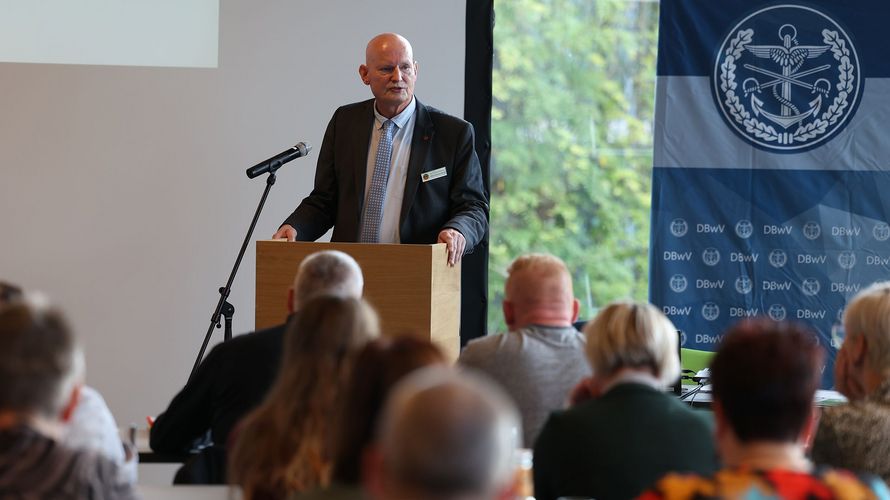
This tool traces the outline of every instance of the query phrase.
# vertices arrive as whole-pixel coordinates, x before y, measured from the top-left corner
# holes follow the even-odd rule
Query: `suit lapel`
[[[400,216],[400,233],[403,238],[405,234],[405,222],[414,202],[416,193],[420,182],[421,173],[428,155],[427,154],[435,132],[434,126],[427,110],[415,97],[417,107],[415,124],[411,144],[411,149]]]

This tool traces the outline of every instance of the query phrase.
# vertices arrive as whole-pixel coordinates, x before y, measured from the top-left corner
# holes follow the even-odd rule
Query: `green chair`
[[[680,356],[681,368],[684,370],[689,370],[696,373],[703,369],[708,367],[714,355],[714,352],[684,348],[680,348]]]

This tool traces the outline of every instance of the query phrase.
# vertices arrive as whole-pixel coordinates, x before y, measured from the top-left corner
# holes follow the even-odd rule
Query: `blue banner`
[[[846,302],[867,285],[890,277],[890,198],[881,195],[890,189],[890,143],[881,134],[890,117],[890,44],[885,43],[882,23],[890,7],[874,1],[751,2],[747,0],[661,0],[650,266],[650,299],[664,311],[680,329],[683,347],[713,351],[727,327],[745,317],[760,316],[804,322],[817,332],[829,355],[822,386],[833,384],[833,361],[842,337],[841,319]]]

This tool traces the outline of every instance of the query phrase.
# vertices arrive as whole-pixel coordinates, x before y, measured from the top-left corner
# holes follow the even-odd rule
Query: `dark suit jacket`
[[[672,396],[640,384],[628,383],[616,386],[600,398],[583,403],[566,411],[553,413],[540,434],[534,448],[534,473],[535,499],[552,500],[562,496],[581,496],[605,500],[628,499],[636,497],[664,474],[671,471],[711,474],[717,469],[717,456],[713,439],[712,421],[707,414],[692,409]]]
[[[402,243],[430,244],[437,241],[438,233],[444,228],[455,228],[466,238],[468,252],[484,237],[488,222],[488,201],[484,193],[480,164],[475,152],[473,128],[469,123],[422,104],[417,100],[416,116],[400,220],[400,238]],[[374,117],[374,99],[340,107],[334,114],[327,128],[318,158],[314,188],[285,222],[297,229],[297,240],[314,241],[334,226],[332,241],[354,242],[359,238],[367,170],[368,153]],[[421,181],[421,174],[445,166],[448,175],[426,182]]]
[[[150,446],[155,452],[170,453],[182,453],[191,449],[194,441],[210,430],[213,442],[224,447],[227,443],[229,433],[242,417],[260,404],[277,376],[286,325],[280,325],[268,329],[234,337],[229,341],[217,345],[200,364],[194,376],[174,398],[165,412],[158,416],[150,432]]]

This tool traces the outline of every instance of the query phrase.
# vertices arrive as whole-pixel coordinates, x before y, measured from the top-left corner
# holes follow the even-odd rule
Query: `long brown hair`
[[[339,413],[336,431],[334,435],[334,463],[333,480],[339,483],[357,485],[360,481],[361,458],[364,450],[372,440],[377,420],[390,389],[405,376],[419,368],[434,364],[446,364],[446,359],[441,350],[427,340],[409,336],[400,336],[393,338],[380,338],[368,343],[358,355],[342,403],[342,409]]]
[[[279,375],[262,404],[243,420],[230,455],[229,474],[230,481],[241,486],[245,500],[260,498],[281,498],[294,491],[302,491],[327,484],[330,476],[331,460],[327,453],[332,414],[338,407],[343,384],[355,354],[366,342],[378,335],[379,327],[376,315],[366,303],[355,299],[326,296],[312,299],[303,305],[286,331]]]

